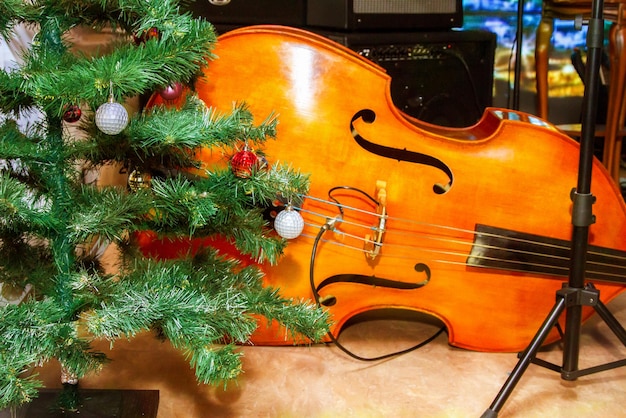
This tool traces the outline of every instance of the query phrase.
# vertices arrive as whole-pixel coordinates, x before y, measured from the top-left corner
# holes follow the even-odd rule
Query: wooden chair
[[[607,119],[604,134],[604,149],[602,161],[615,181],[619,184],[619,176],[624,120],[626,108],[626,25],[626,0],[604,0],[604,20],[612,23],[608,40],[609,48],[608,52],[610,61],[609,97],[607,111]],[[584,20],[590,19],[592,2],[575,0],[543,0],[542,15],[536,34],[535,66],[536,72],[537,104],[537,115],[548,120],[548,66],[549,52],[555,19],[574,20],[580,18]]]

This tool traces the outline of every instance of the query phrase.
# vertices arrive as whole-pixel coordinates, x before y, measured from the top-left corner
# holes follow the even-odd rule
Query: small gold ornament
[[[129,174],[128,181],[128,185],[131,191],[136,192],[141,189],[145,189],[150,187],[151,177],[150,175],[141,171],[142,170],[135,169]]]

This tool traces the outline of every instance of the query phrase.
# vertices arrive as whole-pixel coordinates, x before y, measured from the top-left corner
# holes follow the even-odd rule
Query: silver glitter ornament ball
[[[304,227],[304,221],[301,215],[296,211],[289,207],[286,208],[286,209],[278,213],[274,221],[274,228],[280,236],[286,239],[292,239],[296,238],[301,234]]]
[[[96,125],[103,133],[110,135],[116,135],[126,128],[129,121],[129,116],[127,111],[121,104],[111,100],[101,105],[96,111],[95,120]]]

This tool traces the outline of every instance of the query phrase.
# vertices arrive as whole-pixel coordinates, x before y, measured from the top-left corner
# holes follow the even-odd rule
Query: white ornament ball
[[[288,208],[278,213],[274,221],[274,228],[280,236],[286,239],[293,239],[297,237],[301,234],[304,227],[304,221],[301,215],[296,211],[290,208]]]
[[[125,108],[121,104],[114,101],[110,101],[101,105],[96,111],[95,120],[96,125],[103,133],[110,135],[116,135],[126,128],[129,121],[129,115]]]

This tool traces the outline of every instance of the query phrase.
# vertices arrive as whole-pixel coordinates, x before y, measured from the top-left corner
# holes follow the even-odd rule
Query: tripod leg
[[[530,344],[522,354],[520,359],[495,399],[487,410],[483,414],[480,418],[491,418],[496,417],[499,412],[535,356],[563,312],[566,306],[565,298],[559,297],[553,308],[547,317]]]

